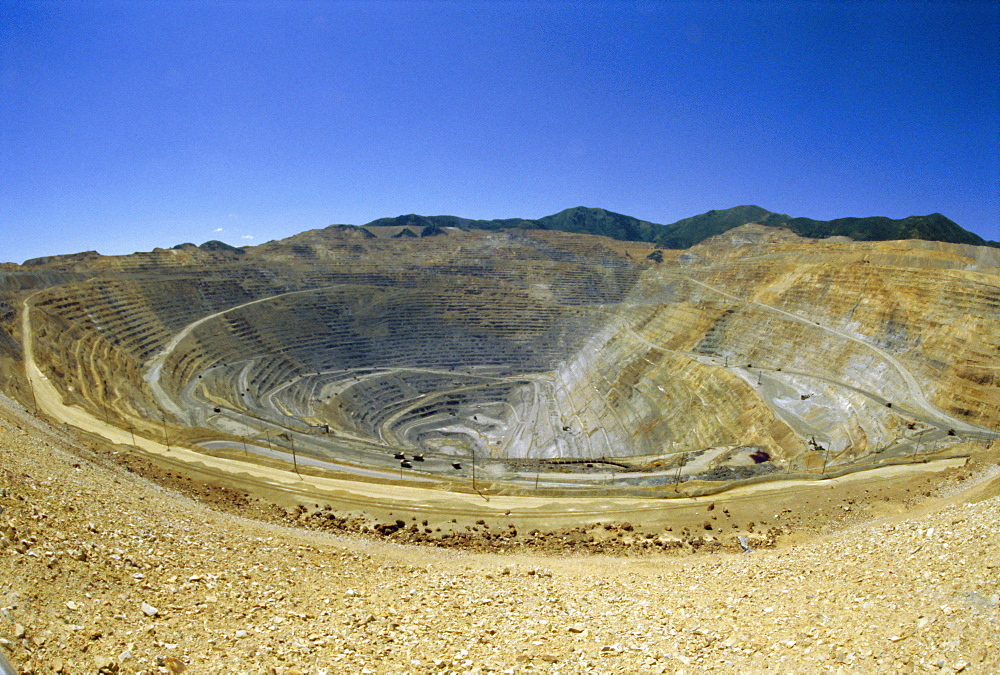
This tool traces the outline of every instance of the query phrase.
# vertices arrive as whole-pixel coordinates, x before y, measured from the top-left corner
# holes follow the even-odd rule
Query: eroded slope
[[[820,473],[923,458],[963,439],[986,439],[1000,416],[996,362],[1000,349],[1000,297],[997,257],[992,249],[920,242],[806,241],[782,230],[748,225],[654,263],[646,245],[554,232],[466,232],[450,228],[433,237],[399,237],[391,228],[330,227],[240,252],[186,249],[118,258],[61,262],[79,277],[31,294],[16,288],[5,296],[12,315],[26,298],[35,357],[68,400],[141,435],[243,443],[243,448],[292,450],[352,465],[390,469],[398,453],[429,459],[407,469],[475,480],[475,459],[497,490],[506,484],[588,485],[587,470],[602,472],[614,461],[625,474],[617,484],[645,490],[694,479],[720,482],[774,475]]]

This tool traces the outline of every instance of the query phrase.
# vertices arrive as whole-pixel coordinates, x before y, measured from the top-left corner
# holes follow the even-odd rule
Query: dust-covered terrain
[[[1000,416],[1000,269],[995,249],[933,242],[857,242],[803,239],[783,230],[747,224],[684,251],[558,232],[444,230],[436,237],[398,237],[400,228],[331,227],[245,250],[188,246],[120,257],[62,256],[0,271],[0,648],[16,672],[736,672],[996,672],[1000,589],[1000,454],[995,446]]]
[[[969,466],[896,484],[892,492],[861,484],[815,496],[813,505],[791,504],[761,519],[792,533],[752,553],[643,545],[657,530],[618,523],[603,531],[615,544],[608,556],[565,541],[503,553],[387,543],[368,526],[365,534],[297,528],[300,512],[280,510],[245,495],[214,493],[210,507],[191,496],[207,497],[204,487],[176,475],[162,488],[129,471],[120,457],[80,442],[4,399],[0,429],[0,520],[4,526],[0,562],[0,648],[20,672],[233,672],[260,673],[409,672],[996,672],[999,667],[997,633],[1000,616],[1000,502],[996,451],[981,453]],[[509,530],[503,518],[458,523],[482,535]],[[699,516],[722,529],[724,501],[704,506]],[[682,524],[664,517],[658,531]]]

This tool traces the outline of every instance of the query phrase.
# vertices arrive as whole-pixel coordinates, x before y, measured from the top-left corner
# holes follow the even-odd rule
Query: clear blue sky
[[[811,218],[880,215],[895,217],[940,212],[987,239],[1000,240],[1000,2],[811,2],[137,2],[1,0],[0,5],[0,260],[20,262],[29,257],[94,249],[109,255],[216,239],[237,245],[254,244],[334,223],[362,224],[378,217],[412,213],[480,218],[541,217],[575,205],[596,206],[660,223],[744,203]]]

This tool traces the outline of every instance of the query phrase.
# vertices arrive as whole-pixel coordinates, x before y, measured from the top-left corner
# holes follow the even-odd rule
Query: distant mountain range
[[[936,213],[925,216],[912,216],[898,220],[885,217],[842,218],[826,221],[775,213],[754,205],[746,205],[722,210],[713,210],[666,225],[658,224],[598,208],[575,207],[536,220],[515,218],[491,220],[476,220],[452,216],[422,216],[413,214],[375,220],[364,226],[399,226],[411,228],[425,236],[444,233],[447,227],[493,230],[512,228],[552,230],[600,235],[622,240],[651,242],[662,248],[680,249],[692,246],[710,237],[748,223],[759,223],[767,226],[787,228],[802,236],[813,238],[843,236],[862,241],[917,239],[984,246],[1000,247],[1000,242],[988,241],[961,227],[943,215]]]

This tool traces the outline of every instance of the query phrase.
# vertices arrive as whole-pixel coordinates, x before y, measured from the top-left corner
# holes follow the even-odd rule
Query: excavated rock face
[[[784,230],[747,225],[685,251],[663,251],[663,262],[649,259],[650,246],[583,235],[538,231],[469,232],[444,228],[441,237],[399,237],[400,227],[333,227],[248,249],[188,247],[114,258],[68,257],[33,264],[32,279],[50,273],[53,283],[29,298],[35,358],[70,401],[148,434],[162,417],[207,439],[215,432],[358,463],[400,452],[457,461],[421,463],[420,471],[452,470],[462,458],[480,457],[497,481],[527,461],[556,460],[585,468],[609,459],[649,471],[649,485],[686,479],[731,480],[774,472],[822,471],[923,457],[964,436],[982,439],[1000,417],[1000,269],[994,249],[922,242],[866,243],[804,240]],[[29,288],[13,269],[1,272],[3,318],[10,327]]]

